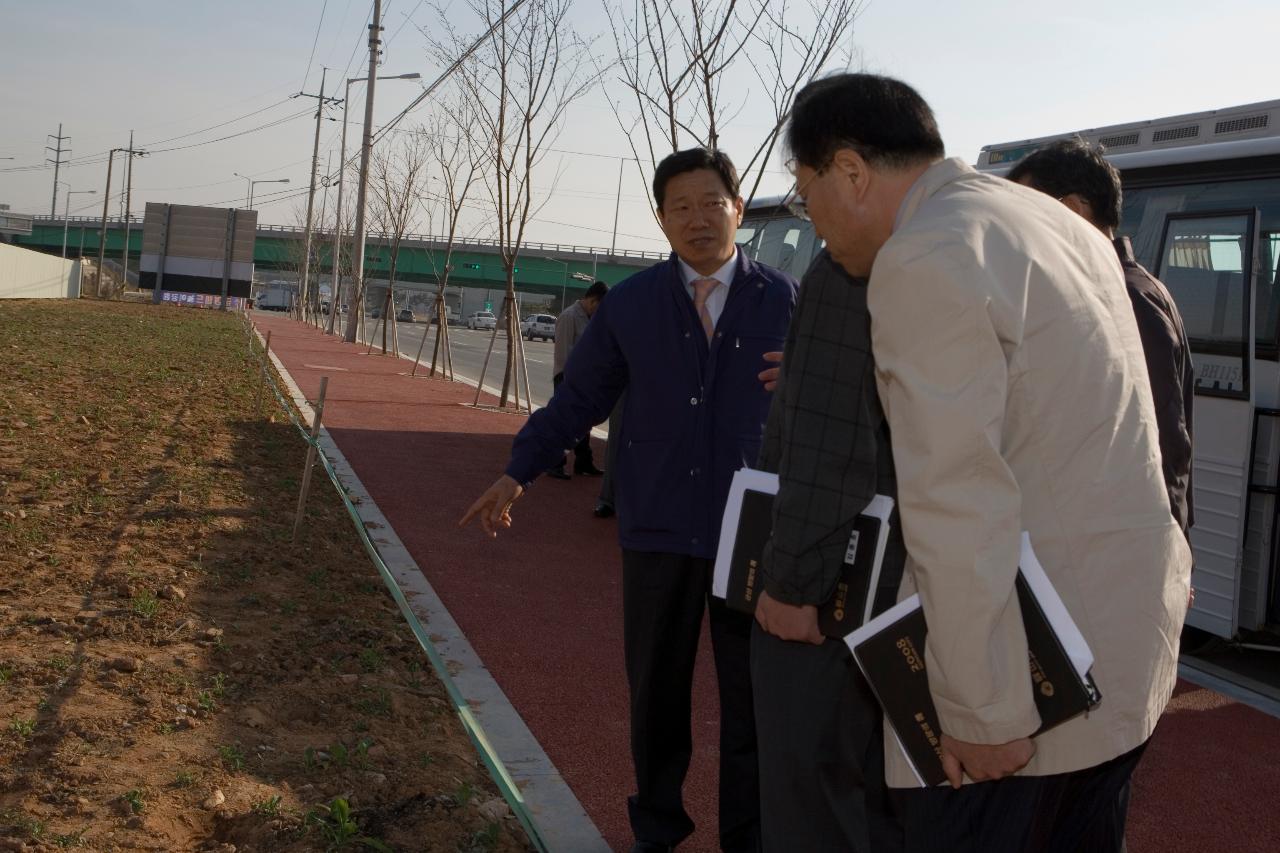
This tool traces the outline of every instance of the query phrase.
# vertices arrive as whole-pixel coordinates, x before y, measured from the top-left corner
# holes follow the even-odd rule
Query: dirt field
[[[306,445],[281,413],[271,419],[254,415],[255,368],[238,318],[202,310],[107,303],[0,302],[0,850],[299,851],[303,850],[508,851],[531,848],[486,774],[423,654],[404,625],[322,470],[313,482],[306,529],[295,546],[289,536]]]

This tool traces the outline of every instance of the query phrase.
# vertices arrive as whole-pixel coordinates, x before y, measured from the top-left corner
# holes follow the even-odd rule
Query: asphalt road
[[[454,326],[449,328],[455,375],[475,382],[479,377],[486,353],[493,338],[493,331],[471,331],[462,326]],[[550,397],[552,392],[553,342],[525,341],[524,346],[533,401],[535,405],[543,405]],[[429,367],[437,326],[419,322],[398,324],[401,353],[413,358],[426,335],[425,344],[422,348],[422,361]],[[500,388],[505,360],[505,340],[501,335],[494,343],[494,350],[483,382],[490,387]],[[366,319],[366,342],[372,334],[377,321]],[[380,346],[382,335],[379,327],[375,343]]]

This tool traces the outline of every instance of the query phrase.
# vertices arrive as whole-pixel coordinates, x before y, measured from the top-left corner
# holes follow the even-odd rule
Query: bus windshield
[[[741,249],[750,257],[760,262],[789,273],[799,280],[823,245],[814,232],[812,224],[789,214],[754,216],[749,212],[739,228],[735,239]]]

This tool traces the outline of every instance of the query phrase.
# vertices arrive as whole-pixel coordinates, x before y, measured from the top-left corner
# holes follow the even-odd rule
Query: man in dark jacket
[[[510,505],[581,433],[607,418],[624,390],[627,396],[618,437],[616,501],[623,558],[624,646],[631,701],[631,741],[638,791],[628,800],[636,851],[669,850],[689,835],[694,827],[683,806],[682,787],[692,752],[690,713],[693,666],[704,611],[708,610],[721,707],[720,842],[723,851],[756,851],[759,841],[759,804],[756,741],[749,668],[750,619],[710,597],[710,581],[721,519],[734,470],[756,463],[771,397],[756,377],[765,366],[764,353],[781,349],[796,298],[796,281],[785,273],[753,262],[738,251],[733,239],[743,211],[736,170],[723,152],[695,148],[670,155],[657,167],[653,186],[658,218],[674,250],[669,259],[612,287],[568,360],[563,381],[547,406],[532,415],[515,440],[506,473],[475,502],[461,522],[477,517],[489,535],[510,524]]]
[[[1194,372],[1182,319],[1166,286],[1136,262],[1130,240],[1115,234],[1121,220],[1122,190],[1118,171],[1096,150],[1080,140],[1064,140],[1050,144],[1023,159],[1008,174],[1009,179],[1051,195],[1103,232],[1113,243],[1119,257],[1140,334],[1156,413],[1163,473],[1174,518],[1187,534],[1194,521],[1192,490],[1192,433],[1194,390]]]
[[[833,596],[856,518],[877,493],[897,499],[889,430],[879,401],[871,345],[866,279],[852,279],[823,251],[804,275],[797,309],[787,338],[758,467],[779,474],[779,489],[773,505],[773,533],[762,558],[763,587],[756,610],[758,625],[750,645],[761,771],[762,849],[766,852],[800,850],[839,850],[851,853],[894,853],[902,848],[901,830],[892,812],[884,780],[880,707],[843,641],[819,635],[815,610]],[[895,513],[873,610],[878,613],[894,603],[905,562],[905,546]]]

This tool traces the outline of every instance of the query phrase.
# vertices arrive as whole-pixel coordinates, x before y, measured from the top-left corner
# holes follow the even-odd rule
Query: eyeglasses
[[[811,175],[802,188],[797,183],[793,185],[793,189],[784,204],[790,213],[803,221],[812,221],[807,209],[807,203],[805,195],[813,182],[830,168],[832,161],[828,160]],[[786,166],[793,175],[799,163],[793,158],[787,162]]]

